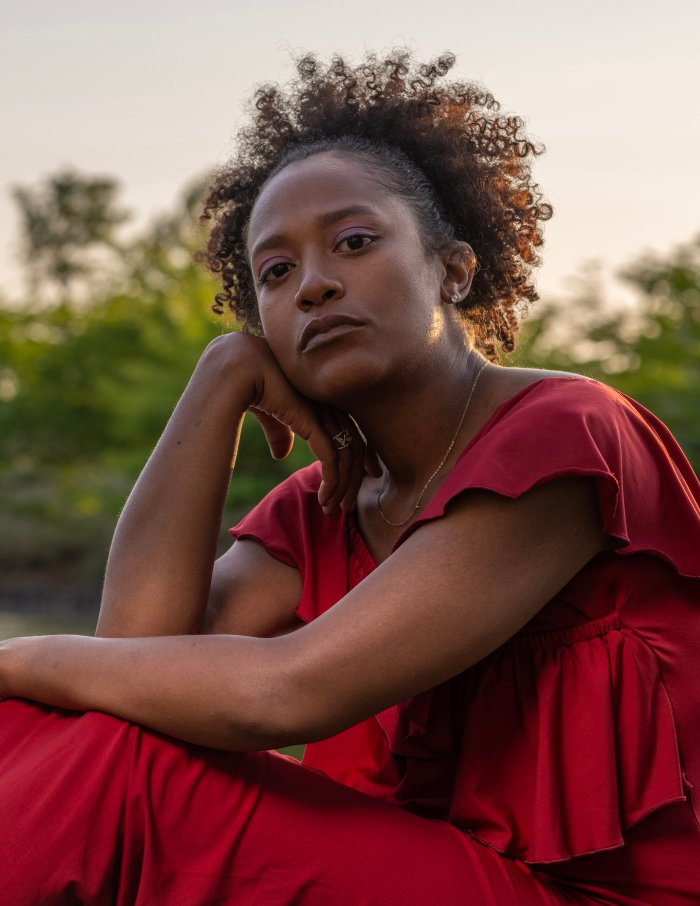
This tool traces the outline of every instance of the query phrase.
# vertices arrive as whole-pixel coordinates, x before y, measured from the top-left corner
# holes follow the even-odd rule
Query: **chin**
[[[346,357],[338,356],[336,360],[319,363],[311,375],[305,375],[303,380],[291,380],[302,394],[315,401],[345,409],[351,409],[354,402],[377,388],[387,376],[385,363],[383,368],[377,367],[377,363],[354,361],[349,363]]]

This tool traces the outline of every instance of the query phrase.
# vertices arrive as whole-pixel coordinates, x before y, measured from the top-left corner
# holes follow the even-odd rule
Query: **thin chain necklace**
[[[415,504],[409,514],[404,520],[396,522],[387,517],[382,507],[381,500],[387,486],[389,471],[385,469],[385,476],[381,487],[377,494],[376,503],[379,513],[387,524],[394,527],[400,527],[406,524],[420,508],[425,493],[432,482],[442,469],[451,453],[464,423],[469,407],[480,377],[483,371],[489,363],[485,360],[474,379],[464,408],[456,430],[442,459],[423,487]]]

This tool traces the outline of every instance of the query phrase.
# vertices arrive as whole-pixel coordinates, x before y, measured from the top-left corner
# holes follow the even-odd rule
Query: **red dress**
[[[426,521],[440,517],[453,496],[481,487],[511,498],[565,474],[594,477],[603,527],[616,548],[595,557],[513,638],[469,670],[328,740],[307,746],[303,767],[272,753],[232,755],[180,743],[107,715],[63,713],[21,701],[0,703],[0,875],[8,906],[43,903],[196,904],[492,904],[498,906],[575,903],[673,906],[700,902],[700,826],[693,788],[700,780],[700,705],[696,670],[700,660],[700,485],[667,429],[640,405],[596,382],[574,378],[551,378],[536,382],[499,407],[465,451],[420,518],[397,543]],[[351,516],[324,517],[315,498],[320,476],[316,465],[298,472],[267,496],[232,532],[237,538],[253,538],[302,574],[303,592],[297,613],[308,622],[334,604],[375,567]]]

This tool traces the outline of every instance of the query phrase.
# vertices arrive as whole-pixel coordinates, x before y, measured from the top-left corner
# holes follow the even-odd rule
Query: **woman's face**
[[[448,306],[441,303],[441,290],[445,269],[441,256],[425,249],[414,214],[406,202],[381,186],[370,164],[342,152],[324,152],[287,166],[264,187],[252,210],[248,233],[248,250],[264,333],[272,351],[289,380],[306,396],[340,405],[379,383],[404,380],[427,357],[434,355],[446,328]]]

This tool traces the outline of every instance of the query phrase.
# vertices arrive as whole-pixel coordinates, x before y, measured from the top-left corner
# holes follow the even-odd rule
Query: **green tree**
[[[71,169],[65,169],[49,176],[35,187],[17,186],[12,193],[19,208],[21,219],[23,257],[29,279],[30,293],[34,295],[42,282],[55,286],[62,301],[69,300],[76,278],[89,276],[99,264],[104,266],[105,261],[95,257],[94,253],[107,250],[113,254],[120,249],[116,238],[117,230],[129,217],[129,213],[117,205],[118,183],[113,178],[83,175]]]
[[[526,322],[522,345],[517,361],[536,366],[576,371],[607,382],[641,402],[667,424],[679,441],[697,472],[700,465],[700,236],[664,257],[647,255],[626,268],[621,275],[636,297],[636,305],[606,306],[595,270],[586,274],[579,292],[565,303],[553,300]]]

